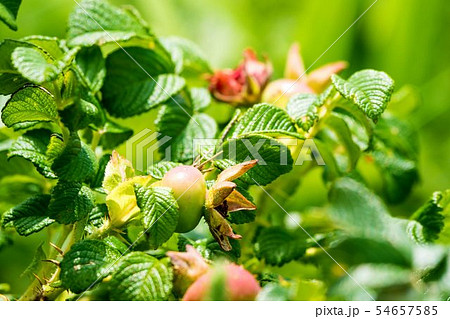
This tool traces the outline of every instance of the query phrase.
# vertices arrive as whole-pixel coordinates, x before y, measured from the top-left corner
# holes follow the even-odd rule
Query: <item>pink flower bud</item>
[[[234,70],[228,69],[216,71],[208,80],[210,81],[209,89],[212,94],[217,100],[237,105],[250,105],[260,101],[262,91],[265,87],[272,73],[272,68],[270,62],[264,62],[258,61],[255,52],[250,49],[244,50],[244,61]]]

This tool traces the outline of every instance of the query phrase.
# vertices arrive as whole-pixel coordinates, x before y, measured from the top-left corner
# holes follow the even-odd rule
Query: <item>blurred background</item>
[[[447,189],[450,185],[450,3],[446,0],[378,0],[371,9],[330,48],[312,68],[337,60],[346,60],[350,62],[349,70],[344,73],[344,77],[359,69],[372,68],[385,71],[395,80],[397,89],[407,85],[414,89],[413,97],[419,106],[409,115],[409,119],[420,132],[420,170],[421,180],[405,203],[390,208],[398,213],[408,215],[429,197],[433,191]],[[306,68],[311,65],[373,2],[373,0],[292,0],[288,1],[262,0],[191,1],[185,0],[110,0],[116,4],[132,4],[138,9],[157,35],[175,35],[185,37],[197,43],[203,50],[214,68],[235,67],[242,57],[243,48],[252,47],[260,54],[267,55],[274,65],[274,78],[282,77],[287,50],[292,42],[300,41]],[[0,39],[21,37],[34,34],[64,37],[66,21],[70,12],[76,4],[73,0],[24,0],[18,16],[19,31],[13,32],[0,24]],[[19,244],[6,249],[0,253],[3,272],[9,276],[19,275],[31,260],[39,238],[33,238],[19,239]],[[317,191],[309,182],[305,182],[295,197],[287,205],[292,211],[321,205],[327,196],[324,191]],[[13,283],[12,292],[21,291],[28,282]],[[10,278],[4,278],[0,272],[0,282],[11,282]],[[319,176],[311,176],[311,184]]]

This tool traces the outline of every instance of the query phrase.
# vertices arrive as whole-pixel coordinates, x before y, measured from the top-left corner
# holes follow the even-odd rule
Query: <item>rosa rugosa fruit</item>
[[[221,269],[217,267],[209,271],[198,279],[189,287],[182,300],[189,301],[216,300],[218,299],[213,296],[213,288],[222,292],[220,300],[237,301],[248,301],[255,300],[261,288],[259,284],[252,274],[246,270],[241,266],[234,264],[227,264]],[[225,287],[218,287],[219,282],[216,277],[224,275],[222,283]],[[223,274],[218,273],[224,270]]]
[[[179,205],[179,220],[175,231],[181,233],[189,232],[197,226],[201,218],[203,206],[205,201],[206,191],[206,183],[203,175],[196,167],[183,165],[174,168],[167,172],[161,181],[161,186],[164,186],[172,188],[175,197]]]

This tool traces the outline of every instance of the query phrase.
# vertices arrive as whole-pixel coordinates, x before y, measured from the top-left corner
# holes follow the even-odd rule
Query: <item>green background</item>
[[[416,186],[406,203],[392,208],[399,214],[409,214],[428,198],[433,191],[448,188],[450,179],[450,143],[449,139],[450,101],[450,2],[446,0],[379,0],[342,36],[344,32],[374,1],[342,0],[287,1],[239,0],[213,1],[208,0],[115,0],[114,4],[131,4],[137,7],[157,35],[173,35],[182,36],[194,41],[202,48],[214,68],[233,67],[240,61],[243,49],[250,47],[269,57],[274,66],[274,77],[281,77],[288,48],[293,41],[300,41],[306,68],[323,54],[311,69],[336,60],[346,60],[351,63],[347,74],[363,68],[372,68],[385,71],[395,79],[397,88],[410,84],[417,93],[418,106],[408,118],[420,132],[420,164],[421,182]],[[0,39],[40,34],[63,37],[69,13],[76,4],[73,0],[24,0],[18,16],[19,31],[15,32],[0,24]],[[10,282],[13,292],[21,291],[28,283],[24,280],[20,280],[18,276],[30,262],[40,238],[38,234],[26,239],[19,239],[17,244],[6,249],[0,255],[2,266],[0,282]],[[291,202],[287,204],[288,208],[299,210],[303,208],[322,204],[325,192],[310,186],[319,176],[314,174]]]

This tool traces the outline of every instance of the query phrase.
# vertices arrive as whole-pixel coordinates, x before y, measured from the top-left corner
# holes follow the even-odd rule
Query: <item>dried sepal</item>
[[[227,198],[235,189],[238,186],[234,183],[229,181],[220,181],[222,182],[217,182],[208,190],[205,205],[208,208],[213,208],[222,204]]]
[[[208,209],[205,215],[205,218],[209,227],[210,231],[223,250],[230,251],[232,248],[228,238],[239,239],[243,238],[240,235],[234,234],[233,230],[231,226],[225,218],[215,209]]]
[[[227,204],[227,211],[229,212],[233,212],[243,210],[252,210],[256,209],[256,206],[238,191],[234,190],[227,198],[226,200]]]
[[[258,160],[254,159],[254,160],[249,161],[238,164],[230,167],[226,169],[219,174],[217,178],[217,182],[226,181],[232,181],[240,177],[253,167],[258,164]]]

